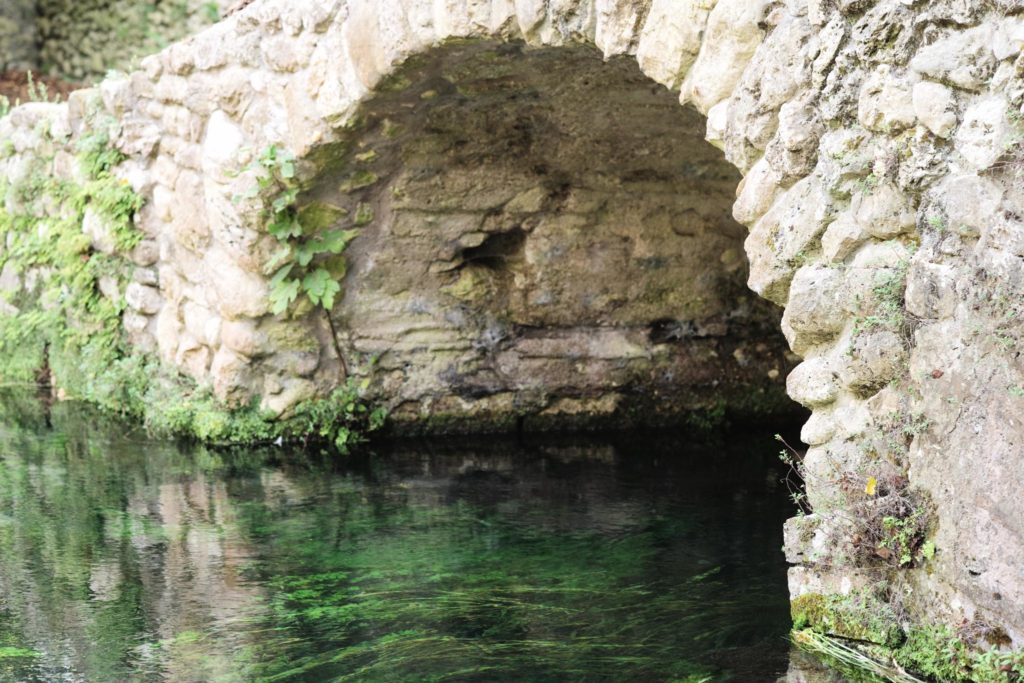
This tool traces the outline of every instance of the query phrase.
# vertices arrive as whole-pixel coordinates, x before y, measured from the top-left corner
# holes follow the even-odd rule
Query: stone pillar
[[[5,0],[0,5],[0,72],[12,68],[27,69],[37,67],[36,0]]]

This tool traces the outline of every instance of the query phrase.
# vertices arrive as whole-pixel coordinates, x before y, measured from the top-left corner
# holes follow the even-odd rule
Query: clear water
[[[154,442],[61,405],[51,408],[9,399],[0,403],[0,681],[705,681],[774,681],[794,672],[786,635],[790,624],[780,529],[791,512],[771,433],[754,432],[725,442],[698,442],[684,434],[396,443],[339,462],[300,451],[270,450],[227,453]]]

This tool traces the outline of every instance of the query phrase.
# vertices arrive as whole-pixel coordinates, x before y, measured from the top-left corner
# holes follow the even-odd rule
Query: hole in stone
[[[654,321],[650,324],[648,338],[652,344],[664,344],[681,341],[697,336],[697,326],[691,321],[683,321],[665,318]]]
[[[519,257],[523,249],[527,235],[522,229],[517,228],[510,231],[491,235],[487,237],[483,243],[476,247],[464,249],[461,254],[461,260],[467,264],[474,264],[495,270],[503,268],[511,261]]]

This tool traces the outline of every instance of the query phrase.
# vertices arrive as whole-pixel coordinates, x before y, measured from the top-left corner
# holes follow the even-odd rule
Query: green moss
[[[318,233],[332,226],[347,214],[346,210],[323,202],[314,202],[298,211],[298,220],[306,231],[312,233]]]
[[[857,591],[848,595],[809,593],[791,600],[791,612],[795,630],[809,628],[821,634],[874,643],[888,647],[896,647],[904,641],[904,634],[891,607],[886,603],[877,599],[867,591]]]
[[[910,628],[900,641],[881,642],[862,637],[865,627],[858,622],[851,631],[850,611],[847,597],[807,594],[792,601],[795,642],[827,656],[839,656],[841,660],[870,675],[889,670],[901,673],[902,677],[890,680],[927,680],[942,683],[1016,683],[1024,678],[1024,650],[1009,650],[991,647],[981,650],[968,644],[961,635],[946,625],[927,625]],[[821,636],[838,637],[835,642]],[[877,620],[878,613],[867,618]],[[909,679],[903,671],[915,676]],[[843,651],[853,656],[842,656]],[[1006,647],[1005,638],[1000,644]]]

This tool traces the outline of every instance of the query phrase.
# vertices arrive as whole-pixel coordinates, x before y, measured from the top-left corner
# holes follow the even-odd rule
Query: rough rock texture
[[[788,379],[789,393],[814,412],[806,427],[808,498],[814,513],[788,525],[792,594],[843,593],[879,580],[889,581],[910,620],[987,621],[1024,646],[1024,510],[1018,488],[1024,479],[1024,366],[1021,356],[1024,249],[1021,130],[1024,18],[1015,2],[766,0],[420,2],[409,0],[259,0],[228,20],[143,62],[141,71],[99,87],[106,109],[120,118],[125,177],[149,200],[138,221],[159,248],[158,286],[132,293],[131,331],[165,358],[235,400],[256,394],[278,412],[340,377],[322,319],[307,310],[285,318],[269,316],[264,268],[273,244],[262,229],[261,198],[236,200],[251,186],[254,151],[275,143],[294,152],[312,192],[352,208],[367,204],[345,300],[334,314],[348,323],[342,342],[355,361],[393,344],[411,362],[439,351],[457,328],[478,341],[480,366],[466,365],[465,338],[444,353],[450,386],[480,387],[512,399],[526,394],[517,373],[553,347],[561,354],[592,337],[629,373],[632,354],[651,351],[634,333],[653,316],[640,297],[595,317],[591,302],[576,298],[562,320],[544,313],[546,294],[578,293],[579,281],[537,268],[550,247],[566,250],[560,264],[577,274],[585,248],[622,263],[621,288],[597,287],[595,293],[656,292],[659,281],[683,284],[657,269],[701,253],[702,273],[728,283],[730,224],[706,230],[729,177],[715,162],[705,204],[691,208],[693,169],[629,179],[630,158],[604,157],[595,170],[578,161],[587,151],[548,133],[547,166],[527,165],[538,153],[516,130],[514,112],[542,112],[542,122],[573,124],[595,116],[582,138],[598,157],[603,135],[634,126],[656,169],[688,133],[687,114],[671,115],[650,91],[631,89],[619,55],[635,55],[641,70],[707,118],[707,137],[742,174],[732,215],[745,226],[750,288],[788,310],[781,328],[804,361]],[[872,510],[883,510],[898,496],[915,501],[936,551],[900,566],[864,541]],[[690,330],[679,322],[728,319],[738,304],[713,283],[706,303],[672,302],[663,331]],[[11,178],[33,152],[38,110],[28,109],[0,122],[0,137],[11,140],[16,154],[2,163]],[[700,218],[693,236],[633,221],[658,202],[674,226],[692,208]],[[530,77],[507,64],[538,59],[560,47],[573,70]],[[581,323],[570,342],[552,335],[536,344],[524,330],[536,322]],[[421,273],[413,288],[384,295],[401,256]],[[415,404],[422,373],[392,367],[394,386]],[[445,108],[465,103],[474,135],[459,141]],[[47,112],[55,126],[77,132],[76,101]],[[526,102],[488,80],[478,58],[486,55]],[[712,333],[653,360],[655,365],[716,342]],[[401,123],[420,117],[433,127],[423,137],[401,138]],[[405,323],[388,331],[392,303],[415,315],[421,329]],[[345,164],[377,151],[382,170],[359,173]],[[430,200],[439,202],[444,245],[432,240]],[[671,232],[691,246],[671,258],[659,252]],[[571,114],[543,112],[545,98],[588,110]],[[603,72],[586,58],[584,46],[597,46],[610,61]],[[389,254],[387,277],[374,282],[374,253]],[[604,337],[616,315],[624,332],[611,343]],[[504,105],[489,113],[472,106],[491,97]],[[356,317],[373,316],[373,331],[360,335]],[[488,335],[490,316],[512,322]],[[384,130],[398,131],[398,142],[380,145]],[[584,224],[591,229],[578,240],[564,237]],[[587,188],[612,202],[603,212]],[[576,161],[564,170],[553,164],[562,154]],[[467,299],[473,315],[451,317]],[[421,79],[452,71],[429,88]],[[551,171],[564,172],[564,184],[552,184]]]

